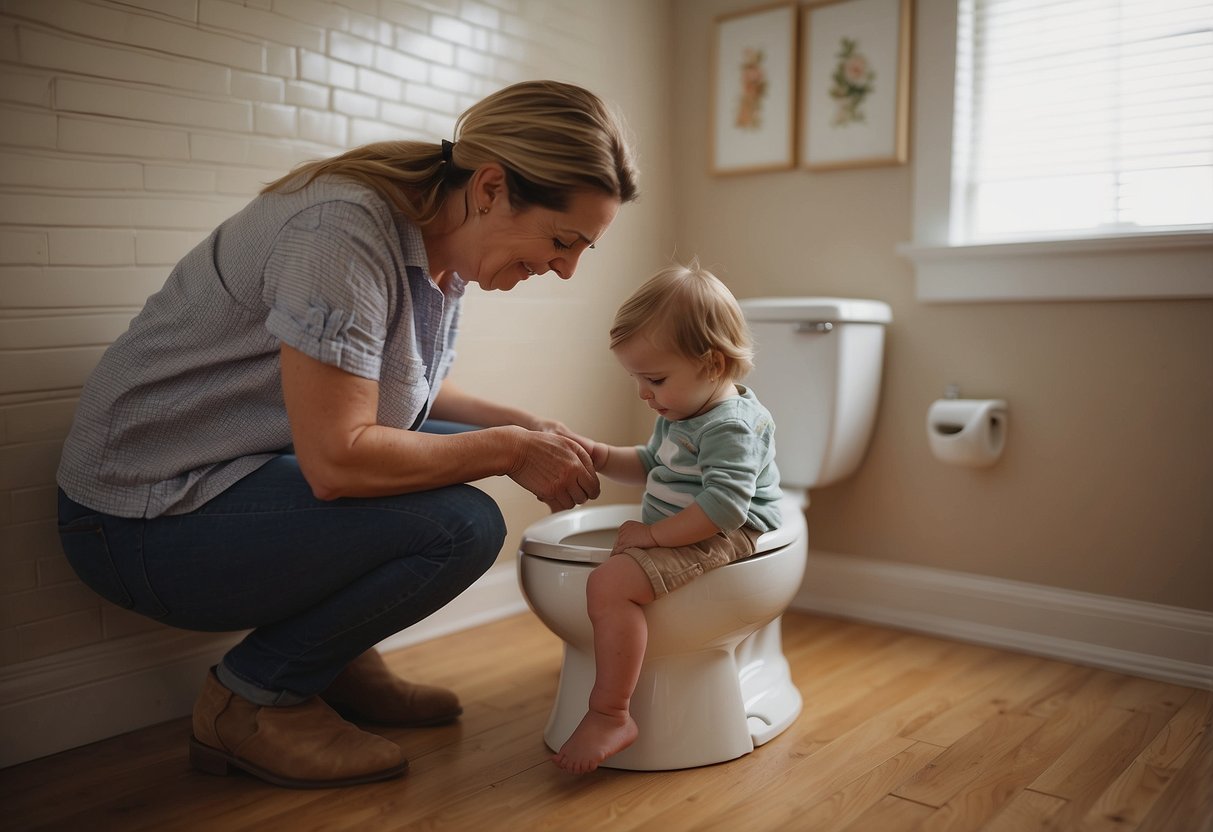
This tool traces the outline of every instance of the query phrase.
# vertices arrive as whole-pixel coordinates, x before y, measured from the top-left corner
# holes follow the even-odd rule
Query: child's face
[[[636,380],[639,397],[658,413],[669,420],[682,420],[699,415],[733,393],[732,383],[723,374],[723,358],[716,353],[712,363],[696,362],[668,349],[656,346],[644,333],[640,333],[614,347],[614,354],[626,371]]]

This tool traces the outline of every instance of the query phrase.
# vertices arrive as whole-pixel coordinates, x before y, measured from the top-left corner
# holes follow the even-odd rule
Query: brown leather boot
[[[395,676],[377,651],[372,648],[353,660],[321,695],[326,702],[348,719],[402,727],[417,727],[443,724],[452,721],[463,712],[458,699],[453,692],[438,687],[409,683]]]
[[[292,707],[261,707],[224,688],[211,671],[207,677],[193,712],[193,736],[190,743],[190,762],[206,773],[225,775],[234,766],[275,785],[296,788],[336,787],[382,780],[404,774],[408,765],[399,747],[391,741],[363,731],[344,720],[317,696]]]

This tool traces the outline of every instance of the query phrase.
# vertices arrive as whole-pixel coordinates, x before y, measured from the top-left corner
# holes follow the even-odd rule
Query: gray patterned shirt
[[[370,189],[347,180],[323,177],[298,192],[260,195],[185,256],[119,339],[107,350],[84,387],[58,472],[58,484],[74,501],[108,514],[147,518],[192,511],[292,445],[280,380],[279,348],[284,343],[313,358],[379,384],[379,425],[414,430],[423,420],[451,364],[464,283],[456,277],[444,292],[430,279],[421,231]]]

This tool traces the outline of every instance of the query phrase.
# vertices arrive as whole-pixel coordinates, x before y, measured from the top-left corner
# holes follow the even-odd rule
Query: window
[[[1213,296],[1213,0],[919,0],[915,130],[915,242],[900,249],[916,264],[920,299],[941,301]]]
[[[961,0],[958,25],[953,186],[957,189],[952,240],[966,242],[1213,227],[1213,3],[1209,0]]]

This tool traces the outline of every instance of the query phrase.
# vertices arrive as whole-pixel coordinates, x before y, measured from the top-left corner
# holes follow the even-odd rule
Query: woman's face
[[[474,267],[461,275],[465,280],[478,283],[485,290],[507,291],[533,275],[554,271],[562,280],[573,277],[581,254],[596,243],[614,219],[621,204],[617,198],[595,191],[581,191],[572,196],[567,210],[560,212],[535,206],[515,212],[504,194],[490,202],[487,213],[477,213],[470,221],[479,224],[479,258]]]

